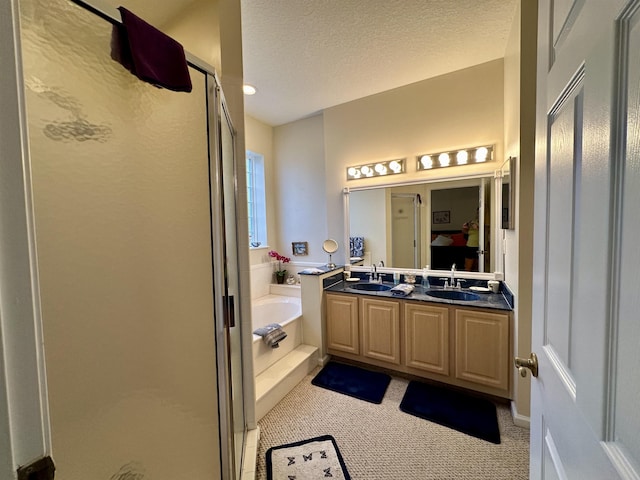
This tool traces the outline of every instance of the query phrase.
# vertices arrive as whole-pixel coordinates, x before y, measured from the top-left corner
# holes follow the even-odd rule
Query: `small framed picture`
[[[434,211],[432,214],[432,223],[435,224],[446,224],[450,223],[450,211]]]
[[[292,242],[292,247],[293,255],[298,256],[303,256],[308,254],[307,242]]]

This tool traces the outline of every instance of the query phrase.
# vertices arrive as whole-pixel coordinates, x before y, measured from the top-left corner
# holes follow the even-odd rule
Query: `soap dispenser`
[[[425,290],[430,288],[430,286],[428,276],[429,265],[426,265],[422,272],[422,285]]]

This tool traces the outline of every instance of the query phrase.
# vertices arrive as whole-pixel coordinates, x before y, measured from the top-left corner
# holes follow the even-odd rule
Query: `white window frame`
[[[265,179],[264,156],[258,153],[247,150],[246,155],[247,183],[247,200],[249,239],[250,248],[263,248],[267,246],[266,196]]]

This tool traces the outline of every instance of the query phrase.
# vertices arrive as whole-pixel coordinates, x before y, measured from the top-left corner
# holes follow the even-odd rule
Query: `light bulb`
[[[402,169],[402,167],[400,163],[394,160],[389,163],[389,168],[395,173],[399,173]]]
[[[433,161],[429,155],[423,155],[420,160],[421,164],[424,169],[429,169],[433,167]]]
[[[369,175],[373,173],[370,167],[365,165],[366,166],[362,166],[361,171],[362,174],[365,175]]]
[[[257,91],[257,89],[253,86],[249,84],[245,84],[244,86],[243,84],[243,93],[246,95],[254,95]]]
[[[476,162],[482,162],[486,161],[488,154],[488,149],[485,147],[481,147],[476,150],[475,158]]]
[[[347,172],[349,176],[354,177],[356,177],[358,173],[357,169],[353,167],[349,167]]]
[[[468,152],[463,150],[464,151],[459,151],[456,156],[456,160],[459,165],[463,165],[467,163],[468,159]]]
[[[383,164],[379,163],[374,166],[375,170],[378,174],[382,174],[386,173],[386,168]]]
[[[441,153],[438,158],[441,167],[448,167],[450,163],[450,158],[448,153]]]

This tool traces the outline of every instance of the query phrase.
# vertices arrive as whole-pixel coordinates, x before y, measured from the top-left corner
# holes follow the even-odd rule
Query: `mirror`
[[[493,176],[403,185],[389,185],[378,187],[353,188],[348,193],[347,207],[348,225],[347,236],[349,240],[351,263],[358,265],[375,265],[393,268],[421,269],[428,264],[432,270],[449,270],[454,263],[458,271],[491,272],[496,271],[492,251],[495,244],[497,224],[492,215],[496,201],[493,185]]]
[[[336,240],[332,239],[328,239],[323,242],[322,247],[325,252],[329,254],[329,261],[327,265],[330,268],[335,268],[336,265],[332,262],[332,254],[336,252],[338,249],[338,244]]]
[[[514,217],[515,207],[515,179],[516,157],[510,157],[507,162],[509,167],[507,172],[503,167],[502,172],[501,207],[501,229],[515,229],[515,221]]]

